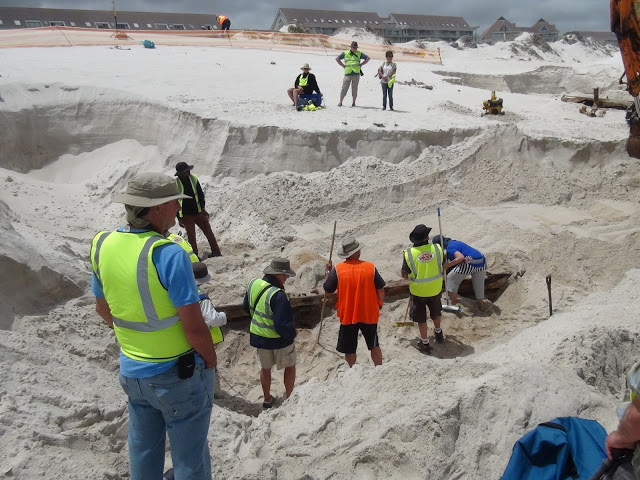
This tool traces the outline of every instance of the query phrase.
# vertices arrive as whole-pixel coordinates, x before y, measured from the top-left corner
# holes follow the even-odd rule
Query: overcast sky
[[[540,17],[555,25],[563,33],[573,30],[609,31],[609,2],[605,0],[397,0],[326,0],[322,2],[307,0],[135,0],[116,0],[117,10],[181,12],[223,14],[231,18],[232,28],[245,29],[269,29],[279,8],[284,7],[375,12],[381,16],[396,13],[461,16],[472,26],[480,27],[475,33],[480,34],[498,18],[502,16],[519,26],[532,26]],[[43,7],[56,8],[111,10],[112,0],[0,0],[0,6]]]

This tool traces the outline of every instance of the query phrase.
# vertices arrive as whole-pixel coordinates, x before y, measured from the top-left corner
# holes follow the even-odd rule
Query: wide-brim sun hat
[[[356,47],[356,48],[358,47],[358,43],[356,41],[352,41],[350,47]]]
[[[419,224],[413,229],[409,236],[410,241],[415,244],[423,241],[427,239],[429,234],[432,229],[423,224]]]
[[[185,162],[178,162],[175,167],[176,171],[177,172],[173,175],[176,176],[180,173],[186,171],[191,171],[194,167],[194,165],[190,165]]]
[[[354,237],[349,237],[342,241],[341,249],[336,254],[341,258],[347,258],[359,251],[365,246],[361,243],[356,240]]]
[[[286,275],[289,277],[293,277],[297,274],[291,269],[290,265],[290,261],[286,258],[276,257],[271,261],[270,265],[263,270],[264,274],[279,275]]]
[[[302,70],[306,69],[311,70],[311,68],[308,63],[303,64],[300,68]]]
[[[176,184],[176,180],[170,176],[158,173],[146,172],[135,176],[127,185],[125,192],[113,195],[112,202],[138,207],[151,207],[163,204],[175,200],[192,198],[188,196],[180,193]]]

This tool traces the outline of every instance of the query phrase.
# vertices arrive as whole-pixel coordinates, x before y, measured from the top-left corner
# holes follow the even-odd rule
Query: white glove
[[[225,312],[217,312],[209,299],[203,299],[200,303],[202,314],[206,324],[210,327],[218,327],[223,326],[227,324],[227,318]]]

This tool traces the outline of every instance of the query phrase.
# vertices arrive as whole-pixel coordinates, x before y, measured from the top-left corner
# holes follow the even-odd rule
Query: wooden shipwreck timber
[[[313,327],[320,319],[323,295],[320,291],[314,290],[308,294],[290,295],[290,301],[296,322],[296,326],[304,328]],[[485,282],[485,297],[492,301],[496,301],[508,286],[511,273],[502,273],[494,274],[487,272]],[[216,305],[216,309],[226,313],[229,324],[233,327],[240,327],[243,322],[249,323],[250,316],[245,312],[241,304]],[[405,280],[389,281],[385,287],[385,300],[395,300],[409,297],[409,282]],[[458,292],[461,297],[475,298],[470,278],[465,280],[461,284]],[[336,299],[336,294],[327,295],[327,307],[334,307]],[[331,308],[325,308],[325,315],[331,314]]]

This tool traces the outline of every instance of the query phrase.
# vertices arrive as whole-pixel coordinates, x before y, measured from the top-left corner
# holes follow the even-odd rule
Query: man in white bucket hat
[[[128,396],[129,428],[128,438],[131,478],[137,480],[162,479],[165,454],[165,435],[169,435],[175,478],[211,480],[211,462],[207,439],[213,400],[214,376],[217,359],[212,339],[201,312],[197,288],[189,257],[183,248],[163,236],[173,226],[180,206],[178,200],[184,198],[172,177],[156,173],[141,173],[128,183],[125,193],[114,195],[113,202],[125,204],[128,225],[113,232],[100,232],[93,238],[90,255],[93,270],[92,290],[96,297],[96,309],[107,325],[114,329],[120,348],[120,384]]]
[[[294,83],[294,87],[287,90],[289,96],[293,103],[293,107],[297,106],[298,100],[298,96],[304,94],[311,94],[315,91],[317,94],[321,94],[314,74],[310,73],[311,68],[307,62],[300,67],[302,73],[297,76]]]

